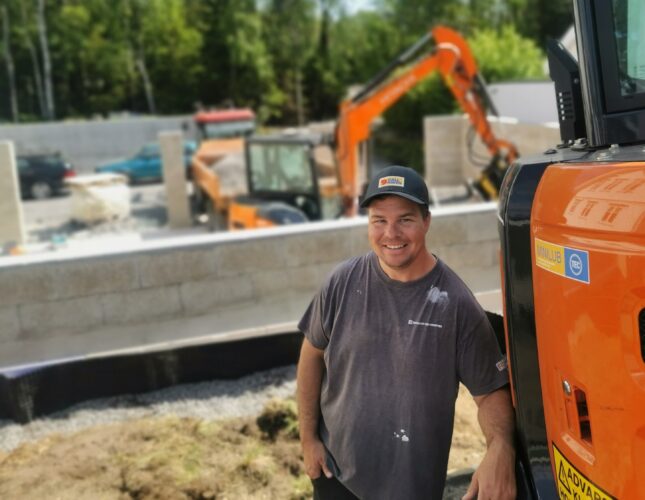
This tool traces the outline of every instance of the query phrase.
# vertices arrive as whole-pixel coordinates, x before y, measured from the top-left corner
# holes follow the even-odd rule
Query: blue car
[[[146,181],[159,181],[163,179],[160,147],[158,143],[150,143],[143,146],[142,149],[131,158],[99,166],[94,170],[98,173],[117,173],[127,176],[129,184],[134,184]],[[192,157],[196,150],[196,143],[193,141],[184,141],[184,160],[187,176],[190,174],[190,165]]]

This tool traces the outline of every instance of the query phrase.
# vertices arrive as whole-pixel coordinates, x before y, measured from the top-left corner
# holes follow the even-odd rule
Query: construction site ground
[[[295,400],[273,400],[266,405],[264,411],[256,417],[221,420],[207,420],[166,415],[92,427],[70,435],[50,435],[33,442],[26,443],[9,452],[0,452],[0,498],[113,499],[311,499],[311,485],[304,473],[297,433]],[[449,465],[451,471],[475,467],[483,456],[485,445],[476,420],[476,406],[463,387],[457,401],[457,412]],[[462,490],[447,492],[445,498],[461,498]]]

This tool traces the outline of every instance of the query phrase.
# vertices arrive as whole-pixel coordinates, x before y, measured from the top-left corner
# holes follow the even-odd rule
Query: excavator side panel
[[[615,163],[580,162],[551,165],[545,172],[536,191],[531,218],[531,250],[536,332],[545,419],[553,473],[560,498],[626,499],[645,498],[645,358],[645,162]]]

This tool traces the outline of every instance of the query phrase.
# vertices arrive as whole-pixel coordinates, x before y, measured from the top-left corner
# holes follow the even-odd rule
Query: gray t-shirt
[[[337,478],[359,498],[373,500],[440,499],[444,486],[459,382],[463,382],[473,395],[484,395],[509,383],[506,365],[487,317],[468,288],[454,272],[440,260],[427,275],[410,283],[391,280],[382,270],[373,252],[348,260],[339,266],[313,300],[299,324],[299,328],[314,347],[324,350],[325,371],[321,389],[320,436],[328,451],[328,463]]]

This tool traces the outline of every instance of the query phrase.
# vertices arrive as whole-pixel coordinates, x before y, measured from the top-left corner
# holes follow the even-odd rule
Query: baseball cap
[[[429,195],[426,183],[422,177],[414,170],[410,168],[401,166],[391,166],[380,170],[370,182],[360,205],[363,208],[367,207],[373,198],[384,195],[398,195],[419,204],[429,206]]]

